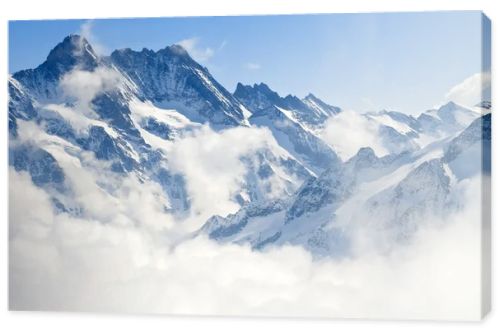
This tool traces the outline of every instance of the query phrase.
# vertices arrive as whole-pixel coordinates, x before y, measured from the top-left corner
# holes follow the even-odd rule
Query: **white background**
[[[497,101],[498,91],[495,79],[498,74],[495,67],[496,46],[499,39],[496,23],[500,18],[499,0],[350,0],[338,1],[316,0],[289,0],[285,1],[259,0],[174,0],[117,0],[113,1],[97,0],[76,1],[66,0],[2,0],[0,6],[0,74],[0,110],[4,113],[0,117],[1,126],[0,167],[2,178],[0,207],[1,217],[0,296],[0,331],[4,333],[80,333],[101,332],[112,333],[197,332],[278,333],[320,333],[324,332],[355,333],[430,333],[500,332],[500,311],[495,309],[499,295],[496,288],[493,292],[493,311],[480,323],[392,321],[325,320],[200,317],[186,317],[51,313],[7,312],[8,288],[7,279],[8,222],[7,211],[8,206],[7,143],[7,56],[8,44],[7,21],[13,19],[87,18],[218,15],[311,13],[399,11],[460,10],[466,9],[483,10],[493,22],[493,104]],[[499,124],[495,117],[493,125],[494,147],[493,204],[498,190],[497,166],[499,157],[496,153]],[[498,276],[496,244],[500,239],[498,230],[493,225],[493,285]],[[499,206],[493,205],[493,223],[498,216]]]

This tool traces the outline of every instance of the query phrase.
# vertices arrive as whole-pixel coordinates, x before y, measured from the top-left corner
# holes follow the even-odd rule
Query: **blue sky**
[[[352,14],[222,17],[203,17],[136,19],[74,20],[40,21],[15,21],[9,23],[9,69],[11,73],[26,68],[32,68],[43,62],[50,50],[68,34],[82,32],[89,34],[91,43],[96,44],[102,54],[109,54],[113,49],[128,47],[139,50],[144,47],[156,50],[180,41],[228,90],[233,91],[238,82],[249,84],[264,82],[282,95],[291,94],[302,97],[311,92],[332,104],[357,110],[365,110],[387,108],[415,114],[441,103],[449,89],[473,74],[481,71],[481,17],[479,12],[430,12],[423,13]]]

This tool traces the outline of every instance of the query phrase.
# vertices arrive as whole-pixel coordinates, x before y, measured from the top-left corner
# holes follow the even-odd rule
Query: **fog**
[[[49,194],[33,185],[28,174],[10,170],[10,308],[20,310],[56,310],[191,314],[287,316],[324,316],[370,318],[424,318],[471,319],[479,317],[480,288],[480,241],[478,224],[479,202],[473,200],[457,214],[451,216],[442,224],[427,224],[410,243],[402,245],[389,254],[382,254],[366,249],[351,258],[313,260],[310,254],[300,247],[285,246],[260,252],[253,251],[246,245],[222,245],[202,237],[174,244],[168,236],[175,233],[176,226],[156,205],[158,198],[147,196],[151,185],[135,183],[131,180],[126,181],[127,196],[110,197],[110,201],[123,200],[128,196],[131,200],[114,206],[111,213],[92,218],[77,218],[52,212]],[[79,199],[83,207],[90,208],[103,199],[94,198],[91,188],[90,195]],[[475,180],[465,194],[470,200],[479,195],[479,180]]]

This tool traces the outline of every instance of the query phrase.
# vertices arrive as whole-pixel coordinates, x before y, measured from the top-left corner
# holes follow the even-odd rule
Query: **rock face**
[[[304,99],[300,99],[296,96],[288,95],[284,98],[280,96],[274,91],[269,88],[266,84],[262,83],[251,86],[245,85],[238,83],[234,95],[240,101],[253,113],[272,108],[272,107],[286,110],[290,117],[308,129],[316,129],[322,126],[328,118],[341,112],[341,108],[329,105],[312,94],[308,94]]]
[[[360,115],[375,128],[375,136],[389,154],[378,157],[372,147],[363,147],[349,159],[341,161],[331,143],[325,142],[322,135],[327,123],[342,115],[342,109],[330,105],[311,94],[302,99],[291,95],[283,97],[263,83],[250,86],[238,84],[233,95],[216,80],[207,69],[194,61],[182,47],[174,44],[157,51],[122,49],[103,57],[96,54],[88,41],[77,35],[70,35],[55,47],[40,66],[12,74],[9,79],[9,164],[13,170],[28,173],[35,185],[47,191],[56,211],[76,215],[86,215],[80,206],[67,168],[84,169],[99,176],[96,185],[103,193],[114,198],[114,192],[131,177],[143,182],[152,182],[161,189],[164,199],[164,210],[180,220],[194,214],[186,174],[172,168],[170,149],[207,126],[216,134],[235,129],[264,128],[271,136],[264,146],[238,156],[245,172],[231,193],[231,200],[240,209],[225,217],[215,214],[197,232],[220,242],[248,243],[255,249],[291,244],[303,246],[317,256],[340,256],[348,254],[351,242],[350,229],[360,224],[378,230],[389,231],[387,236],[395,240],[408,239],[426,217],[439,215],[456,206],[454,184],[482,172],[490,173],[491,114],[482,115],[451,102],[437,109],[424,112],[418,118],[394,111],[369,112]],[[83,91],[69,92],[65,83],[76,74],[76,82],[88,81]],[[489,110],[491,103],[483,100],[479,105],[482,110]]]
[[[202,123],[207,122],[219,126],[234,126],[242,124],[244,117],[241,105],[228,91],[213,78],[207,69],[196,63],[180,45],[172,45],[156,52],[145,49],[139,52],[126,49],[114,51],[110,57],[111,62],[128,76],[140,89],[142,97],[156,104],[181,110],[190,120]]]
[[[258,85],[246,86],[239,83],[234,94],[248,109],[253,114],[249,119],[250,124],[261,127],[266,127],[270,129],[276,141],[309,170],[316,174],[332,166],[337,165],[340,161],[333,149],[320,138],[313,130],[321,126],[326,120],[330,116],[340,112],[339,108],[330,106],[316,98],[311,94],[303,100],[290,95],[283,98],[273,91],[264,83]]]
[[[243,104],[214,79],[207,69],[194,61],[182,47],[174,44],[158,51],[147,50],[135,51],[129,49],[117,50],[105,57],[97,56],[89,42],[76,34],[66,38],[49,53],[46,61],[36,68],[14,73],[9,79],[9,135],[11,139],[11,163],[17,170],[25,170],[35,175],[37,180],[45,179],[39,175],[44,169],[38,167],[47,163],[47,158],[37,153],[41,163],[20,158],[22,150],[15,150],[14,146],[27,140],[18,136],[19,124],[24,127],[35,124],[38,130],[51,137],[50,145],[60,146],[66,153],[80,160],[85,152],[91,153],[96,160],[101,162],[106,171],[124,176],[131,174],[156,182],[163,188],[168,198],[167,209],[173,212],[190,211],[190,201],[184,176],[170,171],[168,154],[156,145],[159,141],[174,142],[207,123],[215,132],[235,127],[249,127],[248,110]],[[240,205],[281,196],[293,194],[302,183],[314,173],[289,145],[277,146],[272,143],[254,153],[240,157],[246,169],[245,177],[240,183],[240,190],[235,192],[233,200]],[[316,137],[302,130],[299,124],[294,124],[297,133],[301,136],[299,150],[313,152],[306,158],[312,167],[315,158],[335,157],[335,153]],[[83,73],[87,76],[77,77],[77,81],[87,79],[91,84],[99,84],[94,93],[84,105],[65,90],[64,82],[70,76]],[[39,143],[35,142],[28,145],[51,157]],[[46,180],[56,179],[47,174]],[[27,160],[34,165],[30,170]],[[58,169],[58,173],[63,175],[63,169]],[[53,163],[58,164],[55,157]]]
[[[22,84],[32,95],[38,99],[46,100],[57,99],[60,94],[58,87],[59,81],[63,75],[76,68],[86,71],[93,71],[99,64],[99,60],[92,47],[87,40],[77,35],[70,35],[50,51],[46,61],[36,68],[20,71],[14,74],[13,78]]]

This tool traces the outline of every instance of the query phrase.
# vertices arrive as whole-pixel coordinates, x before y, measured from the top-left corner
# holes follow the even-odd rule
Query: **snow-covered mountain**
[[[303,126],[309,129],[313,130],[321,127],[328,118],[342,111],[339,107],[332,106],[319,99],[311,93],[302,99],[292,95],[287,95],[286,97],[282,97],[277,93],[269,88],[266,84],[262,83],[251,86],[238,83],[234,95],[240,101],[253,113],[269,109],[273,107],[284,110],[288,113],[289,117],[298,122]]]
[[[457,104],[451,101],[440,107],[423,112],[417,117],[399,112],[383,110],[376,112],[369,112],[362,115],[369,121],[375,123],[378,130],[378,136],[379,140],[389,153],[400,153],[406,151],[414,151],[422,148],[435,141],[451,137],[456,135],[473,121],[482,114],[476,111]]]
[[[332,148],[320,138],[314,130],[321,126],[328,117],[340,112],[340,108],[330,106],[311,95],[303,100],[291,95],[282,98],[263,83],[250,86],[245,86],[239,83],[234,94],[250,111],[252,115],[249,119],[250,124],[261,127],[269,128],[277,142],[290,153],[296,160],[300,162],[309,170],[316,174],[329,167],[333,164],[338,164],[340,160]]]
[[[290,95],[282,97],[263,83],[250,86],[238,84],[233,95],[217,81],[206,68],[195,62],[181,46],[171,45],[158,51],[122,49],[112,52],[110,56],[98,56],[86,39],[72,34],[55,46],[41,66],[12,74],[9,79],[9,163],[14,170],[28,172],[34,184],[48,192],[56,212],[98,219],[107,209],[89,210],[81,205],[81,198],[86,186],[97,188],[102,196],[117,204],[118,192],[125,192],[132,178],[141,184],[153,184],[161,190],[153,194],[161,200],[163,210],[182,222],[195,213],[189,173],[173,160],[185,157],[175,150],[206,133],[210,134],[205,143],[209,150],[221,140],[234,140],[234,130],[257,130],[266,138],[258,145],[246,144],[251,149],[237,150],[238,142],[224,142],[223,149],[236,156],[239,163],[229,167],[242,170],[236,183],[215,185],[228,188],[230,199],[236,207],[233,213],[210,211],[211,218],[196,231],[220,242],[248,243],[255,249],[290,244],[302,245],[317,256],[349,254],[352,241],[351,226],[362,224],[377,231],[389,231],[383,236],[397,240],[410,237],[422,218],[451,210],[455,205],[455,184],[488,169],[490,163],[491,117],[487,112],[491,104],[484,100],[476,111],[451,102],[415,117],[394,111],[370,112],[359,114],[387,155],[377,155],[373,147],[360,147],[358,152],[342,162],[335,149],[335,143],[328,142],[323,135],[329,124],[346,113],[310,94],[303,99]],[[203,169],[201,157],[188,167],[196,172]],[[347,141],[358,134],[353,133],[341,139]],[[484,160],[475,163],[477,156],[482,156]]]
[[[190,211],[190,196],[187,192],[185,174],[170,169],[169,152],[176,141],[191,136],[207,123],[215,132],[237,127],[248,128],[248,111],[238,100],[213,78],[207,69],[196,63],[182,47],[174,45],[155,52],[144,49],[138,52],[127,49],[114,51],[109,57],[98,57],[89,42],[76,34],[67,37],[50,52],[46,61],[36,68],[15,73],[9,78],[9,94],[10,164],[17,170],[28,170],[39,186],[51,183],[65,184],[67,198],[71,192],[71,185],[67,184],[59,160],[75,158],[86,168],[102,168],[102,175],[113,176],[102,180],[99,186],[108,191],[114,189],[117,175],[122,178],[131,175],[158,183],[165,192],[165,207],[169,212],[180,213]],[[292,194],[302,182],[313,174],[313,170],[296,158],[295,150],[288,152],[289,147],[269,143],[264,147],[240,157],[247,171],[233,195],[234,202],[240,204]],[[306,140],[313,140],[312,146],[322,146],[332,158],[336,155],[315,137],[305,132]],[[43,140],[29,138],[34,130]],[[54,198],[62,203],[61,194],[53,193]],[[90,152],[96,160],[83,159]],[[70,210],[61,203],[62,210]],[[55,151],[62,156],[57,159]]]
[[[115,50],[111,55],[109,61],[128,76],[139,88],[141,97],[150,101],[161,108],[178,110],[189,119],[194,122],[203,123],[207,121],[214,125],[223,126],[232,126],[244,124],[244,110],[240,103],[220,84],[213,78],[207,69],[196,63],[180,45],[172,45],[156,52],[151,50],[145,49],[139,52],[128,49]]]
[[[430,219],[437,219],[444,216],[459,205],[456,200],[457,182],[466,177],[473,177],[490,170],[491,113],[478,118],[453,139],[440,142],[423,150],[379,157],[369,148],[363,148],[353,157],[341,165],[328,169],[317,177],[312,177],[292,196],[275,203],[254,203],[227,217],[213,216],[200,231],[221,242],[250,243],[255,249],[286,244],[300,244],[317,256],[341,256],[350,252],[350,245],[357,236],[351,234],[351,230],[368,229],[371,242],[380,237],[379,245],[389,245],[409,238]]]
[[[39,100],[53,100],[60,98],[59,83],[62,76],[76,67],[85,71],[92,71],[96,69],[100,61],[95,52],[87,40],[77,35],[70,35],[50,51],[45,62],[34,69],[23,70],[13,74],[13,78],[22,84],[31,95]]]

